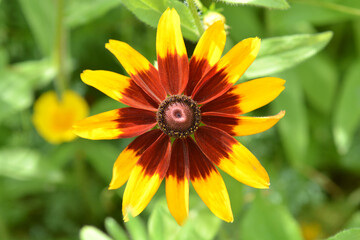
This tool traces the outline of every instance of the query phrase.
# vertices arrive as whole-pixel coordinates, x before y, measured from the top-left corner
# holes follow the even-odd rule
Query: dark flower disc
[[[195,132],[198,128],[200,123],[201,117],[200,110],[196,102],[189,97],[184,95],[173,95],[166,98],[159,106],[157,113],[157,121],[159,126],[162,131],[171,137],[179,138],[183,138],[188,136]]]

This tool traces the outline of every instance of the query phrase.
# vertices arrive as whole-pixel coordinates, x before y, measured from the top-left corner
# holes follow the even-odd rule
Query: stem
[[[57,11],[56,32],[56,36],[54,50],[54,58],[55,66],[57,74],[55,81],[55,89],[59,100],[61,100],[63,92],[65,91],[66,87],[66,76],[64,60],[65,58],[65,33],[63,24],[64,6],[64,0],[57,0]]]
[[[317,6],[330,9],[336,11],[354,15],[360,16],[360,10],[358,9],[342,5],[335,3],[322,1],[310,0],[291,0],[291,1],[296,3],[300,3]]]
[[[197,7],[195,4],[195,0],[187,0],[189,7],[191,13],[195,21],[195,24],[197,28],[200,35],[201,36],[203,34],[204,30],[203,26],[201,22]]]

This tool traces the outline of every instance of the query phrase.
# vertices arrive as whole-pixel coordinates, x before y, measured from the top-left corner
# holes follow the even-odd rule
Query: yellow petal
[[[234,86],[227,92],[221,96],[217,98],[212,101],[205,104],[201,107],[201,112],[214,112],[232,114],[236,115],[246,113],[261,107],[269,103],[275,99],[285,88],[284,86],[285,80],[279,78],[271,77],[267,77],[244,82]]]
[[[202,120],[205,124],[222,130],[228,133],[233,136],[243,136],[255,134],[265,131],[272,127],[285,115],[285,111],[280,111],[277,115],[265,117],[255,117],[239,116],[227,114],[220,113],[206,112],[202,114]]]
[[[161,84],[158,75],[158,73],[154,66],[143,56],[129,45],[123,42],[115,40],[110,40],[105,47],[113,54],[114,54],[124,68],[131,77],[137,84],[140,87],[156,101],[156,102],[161,103],[164,98],[166,97],[166,93]]]
[[[180,18],[175,9],[170,9],[168,8],[162,15],[159,21],[158,26],[156,41],[156,45],[157,53],[159,57],[164,58],[168,55],[173,54],[177,54],[181,56],[187,54],[183,38],[181,31],[180,22]]]
[[[158,174],[151,175],[147,175],[142,167],[137,164],[132,171],[130,177],[126,186],[123,198],[123,213],[125,223],[129,220],[128,212],[134,217],[138,215],[143,211],[150,201],[156,192],[160,185],[162,180]]]
[[[220,174],[216,168],[202,152],[196,144],[192,138],[187,138],[189,153],[190,179],[194,188],[200,197],[203,201],[214,214],[221,219],[227,222],[233,222],[233,216],[231,208],[230,201],[226,187],[222,178]]]
[[[166,178],[166,195],[168,207],[170,212],[175,219],[179,225],[183,225],[188,216],[189,208],[189,182],[187,178],[178,179],[178,178],[171,176],[170,176]]]
[[[172,149],[169,168],[167,172],[166,181],[166,196],[169,210],[172,215],[175,219],[179,225],[184,225],[183,224],[187,218],[189,210],[189,153],[187,145],[185,141],[180,139],[176,139],[172,145]]]
[[[233,95],[241,96],[239,103],[237,104],[240,109],[242,113],[246,113],[261,107],[269,103],[275,99],[285,88],[283,85],[285,84],[285,80],[279,78],[271,77],[262,78],[249,81],[236,85],[230,94],[235,94]]]

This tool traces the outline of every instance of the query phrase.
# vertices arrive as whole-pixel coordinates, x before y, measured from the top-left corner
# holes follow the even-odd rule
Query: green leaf
[[[58,171],[52,168],[50,164],[43,160],[42,160],[39,152],[32,149],[26,148],[17,147],[15,148],[4,148],[0,149],[0,175],[5,176],[16,179],[23,180],[33,179],[40,180],[46,180],[50,181],[55,182],[62,180],[62,174]]]
[[[333,127],[334,136],[336,145],[338,149],[339,153],[344,154],[348,151],[352,143],[355,132],[358,128],[360,123],[360,58],[350,66],[345,75],[338,99],[337,105],[335,106]]]
[[[67,25],[72,28],[77,27],[90,21],[102,16],[112,9],[120,5],[122,3],[118,0],[68,0],[66,7],[66,19],[65,21]]]
[[[302,34],[279,37],[264,39],[262,42],[259,54],[254,62],[245,73],[245,78],[253,78],[270,75],[284,70],[294,66],[308,58],[314,55],[326,46],[332,37],[332,32],[323,32],[325,33],[311,34]]]
[[[335,64],[328,58],[319,55],[306,61],[298,66],[295,70],[297,75],[300,80],[307,98],[313,107],[325,114],[328,114],[333,108],[334,98],[336,90],[338,78],[338,73],[337,73]]]
[[[98,229],[94,227],[90,226],[85,226],[81,228],[80,233],[80,239],[83,240],[113,240],[109,237],[104,233]]]
[[[129,1],[125,0],[121,0],[124,5],[132,12],[136,15],[135,16],[145,23],[153,27],[157,27],[158,22],[160,17],[167,7],[174,7],[177,11],[180,16],[181,22],[181,26],[184,37],[190,40],[195,41],[199,38],[200,35],[198,31],[195,26],[194,20],[191,14],[189,9],[182,3],[175,0],[158,0],[154,1],[148,0],[135,0]]]
[[[290,7],[286,0],[219,0],[219,1],[232,4],[245,4],[252,5],[262,7],[278,9],[286,9]]]
[[[131,217],[131,214],[129,213],[130,218],[128,222],[125,223],[125,225],[127,229],[132,240],[146,240],[148,239],[147,236],[145,225],[140,216],[135,217]]]
[[[288,210],[284,205],[276,204],[269,202],[269,201],[258,196],[255,202],[251,206],[245,215],[240,227],[240,231],[241,239],[252,240],[275,240],[299,240],[303,239],[301,233],[300,229],[294,218],[293,218]]]
[[[55,1],[33,0],[18,0],[33,34],[36,41],[40,49],[44,56],[49,56],[52,51],[54,44],[55,36],[56,16],[56,12]]]
[[[113,218],[109,217],[108,216],[105,220],[105,227],[107,231],[111,236],[114,240],[127,240],[129,239],[126,234],[126,233],[123,229]]]
[[[287,158],[294,164],[300,166],[305,163],[303,161],[307,151],[309,142],[309,128],[307,115],[303,93],[300,83],[301,79],[299,79],[295,72],[289,71],[278,76],[286,80],[285,89],[280,95],[272,104],[273,111],[277,112],[280,110],[286,110],[286,113],[283,119],[281,119],[277,125]]]
[[[345,230],[339,233],[334,236],[327,239],[328,240],[351,240],[360,239],[360,228],[355,228],[351,229]]]

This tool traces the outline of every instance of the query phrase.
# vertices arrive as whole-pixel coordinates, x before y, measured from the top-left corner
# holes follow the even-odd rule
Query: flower
[[[125,222],[129,219],[129,213],[133,216],[140,214],[147,205],[165,177],[166,198],[170,212],[180,225],[184,223],[189,211],[189,180],[204,202],[216,216],[228,222],[234,221],[228,195],[224,182],[215,165],[241,182],[256,188],[269,188],[268,174],[253,154],[231,136],[242,136],[258,133],[269,129],[284,116],[284,112],[268,117],[248,117],[239,115],[256,109],[270,102],[277,97],[284,88],[284,80],[277,78],[263,78],[246,82],[233,86],[254,60],[260,48],[260,39],[254,38],[246,39],[239,43],[221,58],[226,36],[223,24],[220,20],[208,28],[200,39],[189,62],[180,27],[180,17],[174,9],[167,9],[159,20],[156,43],[158,69],[126,43],[113,40],[106,44],[106,48],[115,55],[130,76],[126,77],[113,72],[85,70],[80,76],[83,81],[130,107],[113,110],[87,118],[76,123],[73,130],[79,136],[90,139],[110,139],[138,137],[124,149],[114,164],[113,175],[109,189],[117,189],[127,182],[123,198],[123,213]]]
[[[66,90],[62,96],[61,102],[54,91],[49,91],[42,94],[34,104],[34,111],[32,120],[35,127],[38,132],[44,139],[53,144],[57,144],[74,140],[76,136],[72,131],[72,125],[78,120],[85,118],[88,114],[89,109],[85,100],[76,93],[70,90]]]

